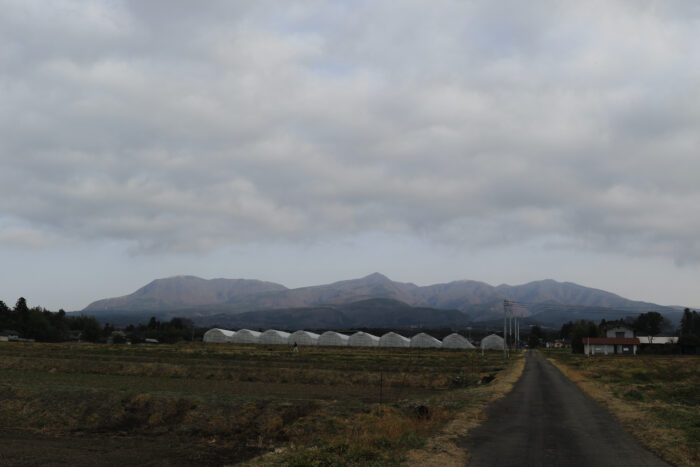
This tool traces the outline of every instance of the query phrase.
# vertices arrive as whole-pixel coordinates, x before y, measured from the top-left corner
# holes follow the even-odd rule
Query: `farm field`
[[[422,448],[430,437],[465,411],[482,408],[502,378],[520,358],[503,359],[499,351],[482,355],[475,351],[304,347],[296,354],[286,346],[216,344],[136,345],[7,343],[0,345],[0,465],[68,465],[136,463],[140,465],[220,465],[244,462],[302,465],[396,465],[405,459],[406,452]],[[264,462],[255,460],[265,454]]]
[[[632,356],[594,356],[574,355],[567,351],[542,351],[545,355],[588,394],[615,414],[629,432],[656,454],[676,465],[691,466],[700,465],[700,356],[658,356],[654,355]]]

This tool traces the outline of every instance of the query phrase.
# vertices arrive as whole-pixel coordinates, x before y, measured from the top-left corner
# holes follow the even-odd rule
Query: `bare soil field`
[[[612,412],[639,441],[656,454],[675,465],[690,466],[700,465],[700,356],[657,356],[653,355],[635,356],[596,356],[588,357],[560,351],[542,352],[586,393]]]
[[[264,455],[265,463],[301,465],[400,465],[406,452],[422,448],[424,443],[467,409],[488,399],[483,390],[496,383],[481,384],[482,378],[495,375],[495,382],[516,359],[504,360],[497,351],[482,357],[478,352],[422,349],[303,348],[297,354],[285,346],[250,346],[227,344],[186,344],[147,346],[72,344],[12,343],[0,345],[0,465],[222,465],[256,461],[256,456]]]

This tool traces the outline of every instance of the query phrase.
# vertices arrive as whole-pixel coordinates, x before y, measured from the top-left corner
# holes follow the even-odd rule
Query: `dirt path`
[[[534,352],[528,352],[527,361],[523,375],[509,394],[488,409],[486,422],[472,431],[463,444],[470,454],[470,465],[477,466],[495,465],[504,466],[545,466],[556,465],[579,466],[663,466],[668,465],[643,448],[627,433],[612,415],[599,406],[550,363]]]

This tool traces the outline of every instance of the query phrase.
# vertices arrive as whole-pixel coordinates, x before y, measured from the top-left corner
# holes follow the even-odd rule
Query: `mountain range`
[[[512,300],[516,313],[531,323],[555,326],[572,319],[617,319],[631,314],[658,310],[674,322],[678,313],[675,309],[651,303],[630,300],[609,292],[572,283],[543,280],[515,286],[507,285],[492,286],[483,282],[464,280],[426,286],[393,281],[382,274],[375,273],[362,278],[328,284],[290,289],[281,284],[247,279],[204,279],[193,276],[178,276],[155,280],[131,294],[121,297],[99,300],[88,305],[82,312],[115,323],[147,315],[165,318],[177,316],[190,318],[199,323],[227,323],[232,327],[271,327],[328,328],[343,326],[349,327],[382,327],[402,322],[407,325],[437,326],[488,323],[503,318],[503,300]]]

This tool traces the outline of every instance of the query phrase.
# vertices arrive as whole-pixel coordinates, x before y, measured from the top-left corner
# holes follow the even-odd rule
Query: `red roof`
[[[592,338],[584,337],[582,340],[584,344],[603,344],[632,345],[639,345],[640,343],[639,338]]]

